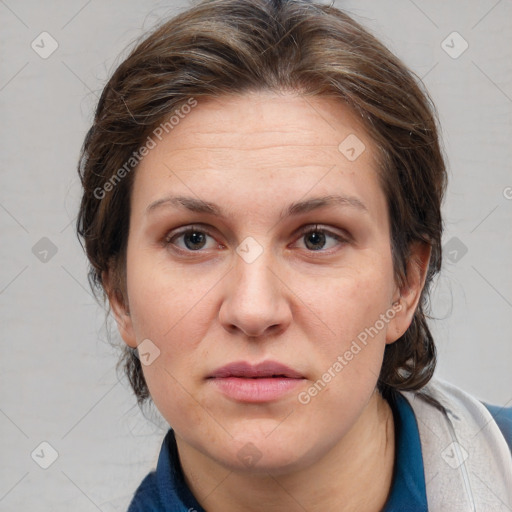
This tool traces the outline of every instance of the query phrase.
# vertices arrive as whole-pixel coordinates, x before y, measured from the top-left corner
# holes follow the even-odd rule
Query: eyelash
[[[318,227],[318,225],[315,225],[300,229],[298,240],[310,234],[315,233],[321,233],[336,240],[340,244],[344,244],[348,242],[348,238],[329,230],[325,228]],[[314,250],[309,250],[305,249],[310,253],[318,253],[326,255],[332,254],[336,249],[326,249],[328,250],[321,249],[316,251]]]
[[[209,230],[201,226],[196,226],[192,225],[185,228],[177,232],[171,232],[166,235],[163,242],[164,246],[168,247],[166,246],[173,244],[173,240],[187,234],[196,232],[203,233],[213,238],[214,238]],[[198,252],[196,253],[204,252],[201,250],[194,251],[177,247],[176,246],[176,250],[182,252],[193,253]]]
[[[197,232],[205,234],[213,239],[214,237],[208,229],[202,226],[197,226],[191,225],[177,232],[171,232],[166,235],[163,241],[163,245],[166,247],[172,244],[174,240],[187,234]],[[338,234],[324,228],[318,227],[318,225],[308,226],[300,230],[297,240],[298,240],[312,233],[321,233],[334,239],[341,244],[345,244],[349,241],[349,237]],[[325,255],[332,254],[336,249],[331,249],[325,250],[321,249],[317,250],[310,250],[306,249],[308,252],[313,254],[318,253]],[[202,249],[194,250],[185,249],[175,246],[176,251],[189,254],[205,252]]]

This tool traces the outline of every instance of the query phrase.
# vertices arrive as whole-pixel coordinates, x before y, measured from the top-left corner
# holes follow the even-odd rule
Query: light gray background
[[[2,241],[0,252],[1,357],[0,378],[1,399],[0,416],[0,511],[124,511],[134,490],[155,463],[166,425],[154,417],[151,422],[141,415],[125,382],[115,374],[116,352],[106,341],[103,310],[93,301],[86,279],[86,261],[73,231],[80,190],[75,168],[82,140],[92,118],[92,109],[123,48],[162,17],[180,11],[187,2],[155,2],[146,0],[70,1],[0,0],[0,139],[1,149],[0,226]],[[378,1],[336,1],[372,30],[423,79],[439,109],[451,180],[444,208],[446,223],[445,243],[450,247],[434,295],[436,321],[432,322],[439,350],[438,374],[481,399],[501,405],[512,404],[512,272],[511,268],[512,170],[512,0],[396,0]],[[42,59],[30,46],[43,30],[49,32],[60,46],[48,59]],[[46,471],[32,460],[31,453],[46,440],[60,455]],[[456,30],[470,46],[455,60],[442,48],[443,41]],[[43,263],[31,250],[42,237],[48,237],[58,250]],[[446,43],[456,52],[464,42],[451,36]]]

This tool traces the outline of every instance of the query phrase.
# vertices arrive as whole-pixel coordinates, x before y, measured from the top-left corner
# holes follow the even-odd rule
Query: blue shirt
[[[394,414],[395,432],[395,457],[394,472],[391,490],[383,512],[428,512],[421,446],[418,428],[414,412],[406,399],[399,393],[394,392],[388,400]],[[147,475],[138,488],[127,512],[206,512],[198,503],[185,482],[179,461],[174,432],[170,429],[164,439],[158,461],[156,470]],[[484,404],[490,411],[512,449],[512,408],[503,408]]]

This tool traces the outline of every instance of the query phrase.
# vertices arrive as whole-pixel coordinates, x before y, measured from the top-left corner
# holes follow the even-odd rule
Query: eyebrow
[[[353,208],[368,214],[368,208],[357,197],[344,195],[328,195],[291,203],[284,211],[281,215],[280,219],[305,213],[325,207],[340,206]],[[151,203],[146,209],[146,215],[162,207],[169,206],[181,207],[193,212],[211,214],[223,218],[227,217],[226,213],[216,204],[197,198],[186,196],[166,196]]]

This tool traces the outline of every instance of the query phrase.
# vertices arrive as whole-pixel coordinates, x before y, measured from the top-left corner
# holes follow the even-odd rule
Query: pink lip
[[[218,378],[235,377],[252,378],[275,377],[277,376],[291,378],[304,378],[301,374],[294,370],[280,363],[273,361],[265,361],[255,365],[243,361],[230,363],[214,371],[208,378]]]
[[[254,365],[242,361],[228,364],[214,371],[208,378],[227,396],[238,401],[251,402],[265,402],[274,400],[289,392],[301,383],[304,378],[300,373],[280,363],[272,361],[267,361]]]

